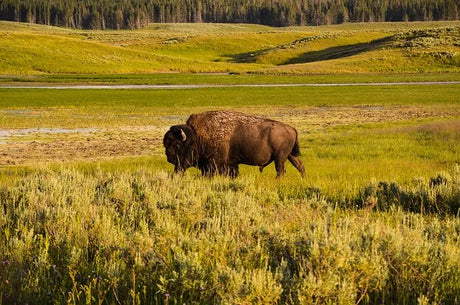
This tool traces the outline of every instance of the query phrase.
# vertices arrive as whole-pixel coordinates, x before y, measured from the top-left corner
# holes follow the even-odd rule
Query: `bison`
[[[300,154],[296,129],[281,122],[232,111],[209,111],[198,114],[192,114],[184,125],[174,125],[166,133],[163,140],[167,161],[175,166],[174,172],[182,172],[191,166],[199,169],[203,176],[213,176],[216,172],[235,178],[239,172],[239,164],[259,166],[260,171],[274,160],[278,179],[285,173],[284,163],[288,159],[304,177],[304,167],[302,162],[299,158]]]

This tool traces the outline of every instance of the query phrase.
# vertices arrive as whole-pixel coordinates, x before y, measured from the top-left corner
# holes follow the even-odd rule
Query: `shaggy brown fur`
[[[284,164],[287,159],[304,175],[304,169],[303,164],[299,158],[300,152],[298,147],[297,134],[296,130],[290,126],[280,122],[232,111],[210,111],[191,115],[185,125],[174,126],[165,134],[164,143],[169,162],[175,164],[177,172],[185,169],[190,166],[198,167],[204,175],[212,175],[217,171],[222,174],[226,174],[234,177],[238,175],[238,164],[258,165],[261,170],[274,160],[278,177],[284,174]],[[182,134],[186,135],[185,140]],[[180,148],[178,143],[182,143]]]
[[[228,157],[230,144],[232,136],[234,136],[235,130],[238,126],[245,125],[260,124],[265,120],[261,118],[244,114],[239,112],[227,111],[211,111],[198,114],[192,114],[187,121],[187,123],[196,133],[198,139],[199,150],[204,158],[211,160],[219,169],[226,166]]]

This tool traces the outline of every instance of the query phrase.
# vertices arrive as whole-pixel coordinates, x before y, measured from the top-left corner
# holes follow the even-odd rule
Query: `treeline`
[[[86,29],[105,29],[140,28],[151,22],[159,23],[194,22],[239,23],[253,23],[277,26],[337,24],[349,22],[411,21],[459,20],[460,1],[456,0],[0,0],[0,19]]]

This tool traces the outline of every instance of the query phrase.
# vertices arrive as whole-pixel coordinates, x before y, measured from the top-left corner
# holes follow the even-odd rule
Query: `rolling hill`
[[[0,75],[72,74],[102,74],[173,72],[224,73],[232,72],[239,73],[310,74],[381,73],[460,72],[460,22],[373,23],[365,24],[347,24],[331,26],[278,28],[259,25],[233,24],[153,24],[141,30],[99,31],[75,30],[62,28],[1,21],[0,26]]]

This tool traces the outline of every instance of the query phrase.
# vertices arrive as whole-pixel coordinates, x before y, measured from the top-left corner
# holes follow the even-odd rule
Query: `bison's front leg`
[[[175,165],[174,169],[174,173],[178,173],[183,174],[185,171],[186,170],[182,167],[178,165]]]
[[[222,164],[222,165],[218,167],[219,174],[229,176],[232,178],[236,178],[237,177],[239,173],[239,169],[238,164],[232,165],[234,164]]]
[[[206,168],[208,169],[203,169],[201,170],[202,176],[206,177],[210,177],[210,178],[214,176],[215,176],[216,172],[216,170],[211,168]]]
[[[228,173],[231,178],[236,178],[239,174],[239,169],[238,165],[234,166],[231,166]]]
[[[202,176],[209,177],[213,177],[216,173],[217,169],[215,165],[214,164],[207,161],[205,162],[201,162],[200,166],[199,164],[199,169],[201,170]]]

